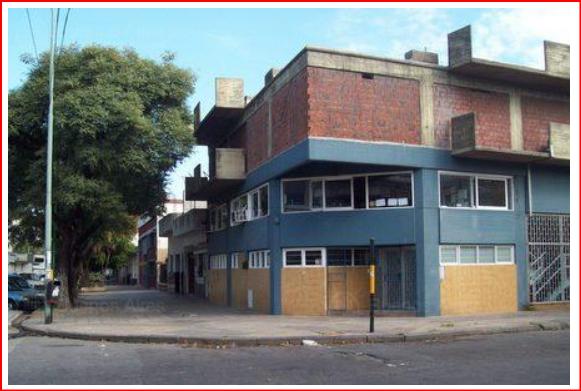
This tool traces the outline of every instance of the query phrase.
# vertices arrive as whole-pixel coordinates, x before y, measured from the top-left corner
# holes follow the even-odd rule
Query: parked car
[[[45,288],[45,283],[41,277],[38,274],[34,273],[20,273],[19,276],[25,279],[30,286],[35,289],[42,290]]]
[[[16,309],[26,311],[33,311],[44,304],[44,293],[30,287],[30,286],[24,278],[16,275],[9,275],[8,279],[9,287],[8,291],[9,309]]]

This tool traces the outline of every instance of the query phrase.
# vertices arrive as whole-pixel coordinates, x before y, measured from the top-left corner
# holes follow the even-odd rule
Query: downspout
[[[528,201],[528,205],[529,217],[531,216],[533,211],[532,192],[532,178],[530,164],[528,164],[527,167],[527,183]]]

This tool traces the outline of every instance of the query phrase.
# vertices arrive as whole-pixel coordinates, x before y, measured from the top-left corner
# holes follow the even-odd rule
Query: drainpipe
[[[528,199],[528,203],[529,217],[531,216],[533,211],[532,192],[532,178],[530,164],[528,164],[527,167],[527,185]]]

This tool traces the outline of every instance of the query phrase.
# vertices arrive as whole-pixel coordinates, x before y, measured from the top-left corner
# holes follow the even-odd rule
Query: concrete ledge
[[[400,343],[430,341],[444,341],[473,336],[480,336],[500,334],[564,330],[569,330],[569,322],[561,321],[549,321],[547,322],[533,322],[527,325],[473,329],[453,330],[443,332],[396,334],[356,334],[327,336],[313,335],[286,337],[242,338],[238,337],[230,338],[207,338],[161,335],[117,335],[93,333],[83,333],[49,330],[38,327],[21,324],[15,325],[22,331],[41,336],[92,341],[102,341],[132,343],[142,343],[177,344],[203,348],[223,348],[269,346],[301,346],[304,340],[312,340],[321,345],[335,345],[373,343]]]

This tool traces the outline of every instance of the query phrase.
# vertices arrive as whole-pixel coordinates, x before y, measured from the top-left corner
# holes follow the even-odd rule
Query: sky
[[[239,77],[244,79],[246,95],[254,96],[262,87],[265,73],[272,67],[282,68],[306,45],[358,52],[401,59],[407,50],[416,49],[438,52],[441,65],[447,65],[447,34],[468,24],[472,24],[473,56],[477,57],[540,68],[544,68],[542,40],[549,40],[571,44],[578,30],[579,14],[575,4],[564,7],[553,5],[538,5],[534,8],[436,9],[411,8],[381,9],[334,8],[310,9],[108,9],[73,8],[70,13],[64,44],[76,43],[82,45],[97,44],[122,48],[131,47],[144,57],[159,60],[164,52],[169,51],[176,53],[175,65],[193,70],[197,78],[195,92],[188,102],[192,109],[200,101],[203,115],[214,105],[214,78],[219,77]],[[25,53],[34,54],[34,49],[25,8],[13,8],[8,10],[8,89],[18,88],[26,77],[29,67],[20,61],[20,56]],[[203,171],[207,171],[207,152],[205,147],[195,147],[190,156],[179,164],[171,175],[168,190],[170,196],[182,198],[185,177],[191,175],[195,166],[201,162]],[[38,52],[45,51],[49,47],[50,10],[30,8],[29,12]]]

